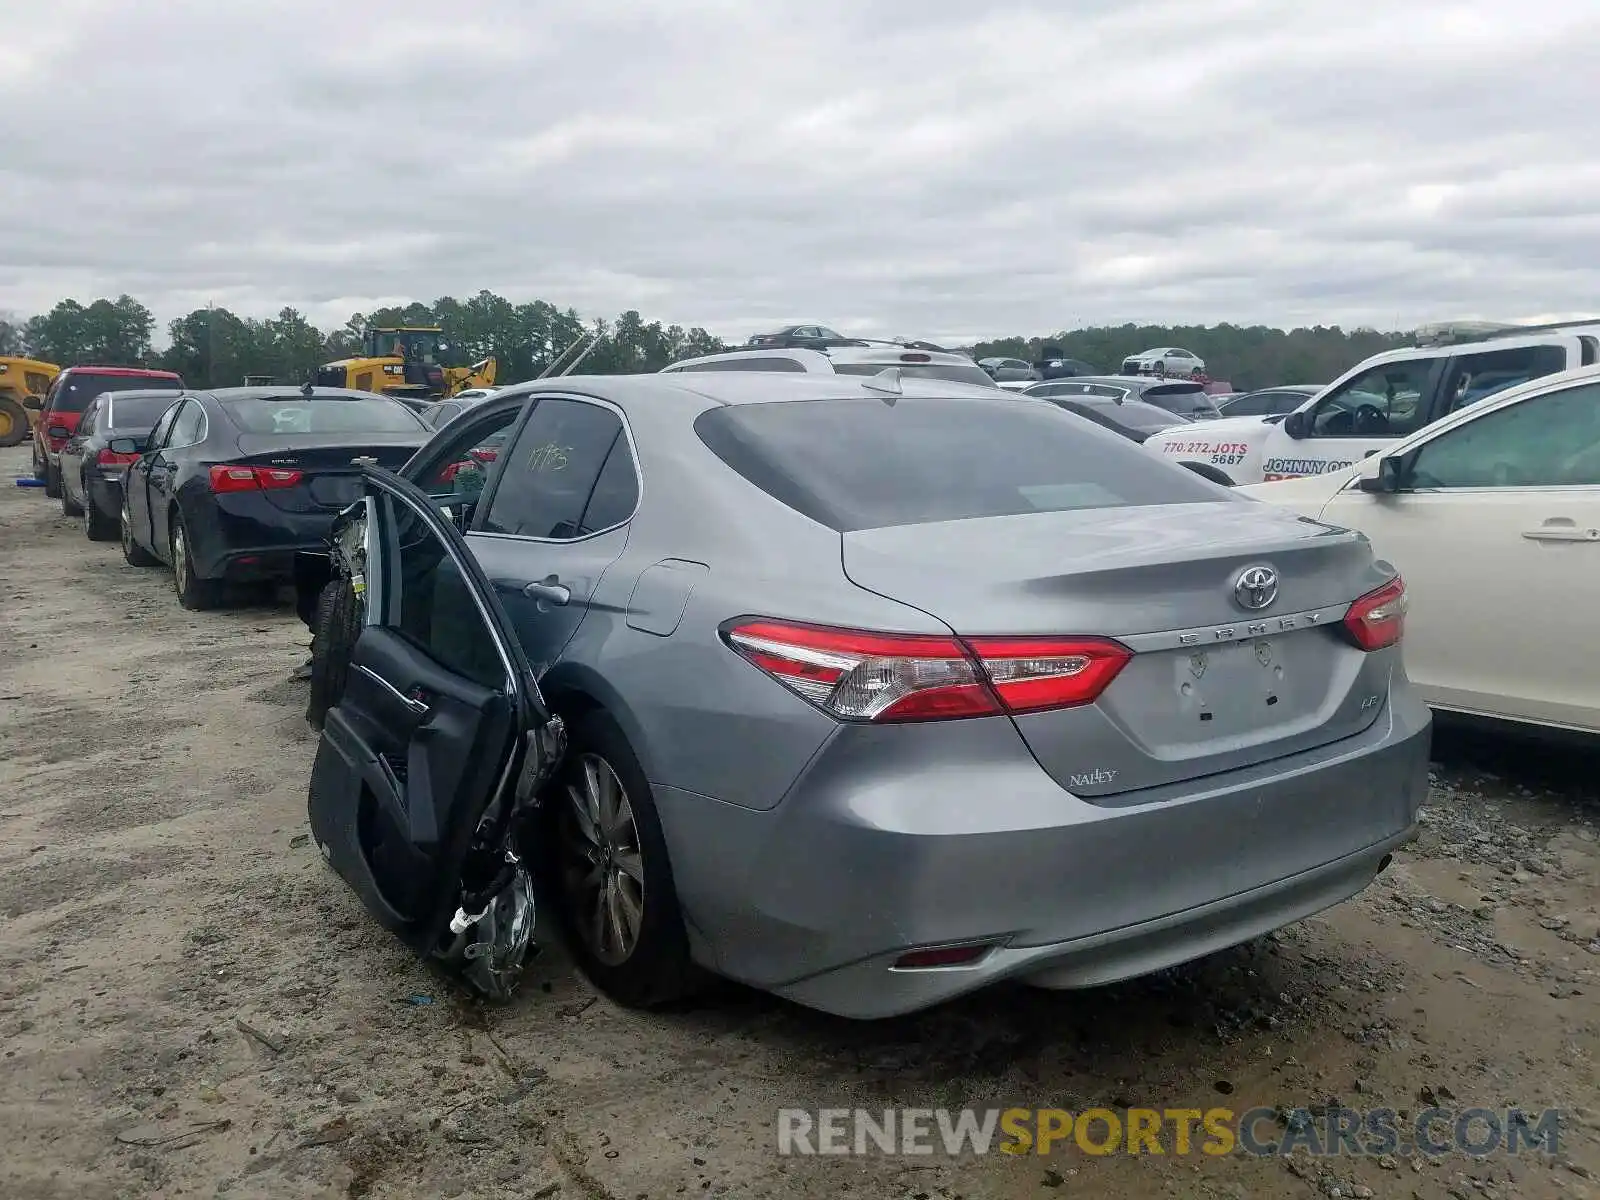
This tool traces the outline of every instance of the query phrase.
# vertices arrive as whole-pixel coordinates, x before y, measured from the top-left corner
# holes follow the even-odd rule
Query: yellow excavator
[[[314,371],[311,381],[315,386],[340,387],[376,392],[397,397],[446,398],[468,388],[493,388],[498,363],[492,355],[469,367],[446,367],[442,363],[449,350],[440,326],[385,326],[364,329],[362,355],[322,365]]]
[[[35,422],[42,405],[42,398],[62,369],[59,365],[21,357],[0,356],[0,447],[18,446],[30,436],[31,422]]]

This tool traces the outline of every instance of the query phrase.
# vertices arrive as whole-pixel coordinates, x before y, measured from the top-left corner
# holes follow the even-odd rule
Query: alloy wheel
[[[180,596],[188,590],[188,573],[189,567],[186,540],[182,525],[174,525],[171,540],[175,586]]]
[[[613,966],[626,962],[638,945],[644,914],[644,868],[632,806],[618,775],[603,758],[593,753],[581,755],[567,787],[566,803],[561,807],[560,834],[562,876],[573,919],[590,952],[601,962]]]

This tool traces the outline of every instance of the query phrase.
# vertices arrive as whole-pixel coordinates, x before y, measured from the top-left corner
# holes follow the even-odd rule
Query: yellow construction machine
[[[451,367],[443,365],[450,348],[442,338],[443,328],[436,326],[369,327],[364,331],[362,355],[319,366],[310,381],[316,386],[339,387],[416,398],[446,398],[468,388],[491,388],[494,384],[497,368],[496,358],[490,357],[468,367]]]
[[[21,357],[0,356],[0,447],[17,446],[28,438],[42,406],[42,398],[62,369],[59,365]]]

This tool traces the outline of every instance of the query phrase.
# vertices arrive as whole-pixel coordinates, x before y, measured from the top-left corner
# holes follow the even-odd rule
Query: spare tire
[[[361,600],[357,597],[347,577],[337,576],[320,591],[312,631],[311,668],[306,720],[313,729],[321,731],[327,712],[342,699],[350,660],[363,621]]]

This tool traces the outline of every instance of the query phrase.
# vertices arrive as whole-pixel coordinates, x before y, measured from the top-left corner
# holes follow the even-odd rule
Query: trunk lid
[[[361,471],[352,461],[359,457],[370,457],[389,470],[398,471],[428,438],[428,430],[419,431],[316,434],[244,434],[237,439],[240,453],[234,464],[300,472],[300,478],[291,486],[264,488],[259,494],[284,511],[303,513],[340,511],[362,495]]]
[[[881,528],[842,534],[844,572],[854,584],[930,613],[964,636],[1097,635],[1119,639],[1136,654],[1093,705],[1022,715],[1014,722],[1036,759],[1062,786],[1087,799],[1204,776],[1297,752],[1359,733],[1380,714],[1393,654],[1367,654],[1345,640],[1339,625],[1350,603],[1389,579],[1361,537],[1266,505],[1231,501],[1059,512]],[[1268,566],[1278,572],[1278,598],[1261,611],[1249,611],[1235,599],[1235,583],[1246,567]]]

